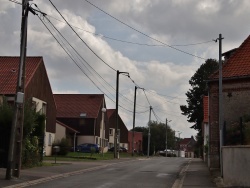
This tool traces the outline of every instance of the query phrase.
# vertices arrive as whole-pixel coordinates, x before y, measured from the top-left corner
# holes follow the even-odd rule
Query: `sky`
[[[133,117],[135,84],[142,89],[137,89],[136,98],[136,111],[135,126],[147,126],[149,119],[149,106],[152,106],[151,120],[165,123],[167,118],[169,126],[174,130],[181,132],[180,137],[185,138],[195,136],[197,132],[190,128],[193,124],[188,122],[186,117],[181,114],[180,105],[186,105],[186,92],[190,89],[189,80],[199,67],[209,58],[218,59],[218,45],[213,40],[218,38],[220,33],[223,35],[222,52],[238,47],[249,35],[250,27],[248,23],[250,4],[250,0],[128,0],[124,1],[112,0],[76,0],[72,1],[62,0],[51,0],[54,6],[49,1],[35,0],[30,2],[31,7],[46,13],[46,17],[29,13],[27,43],[27,56],[42,56],[46,67],[53,93],[72,94],[97,94],[104,93],[107,109],[115,109],[115,96],[117,70],[129,73],[130,77],[119,73],[119,113],[128,129],[133,127]],[[14,0],[15,2],[7,0],[0,0],[0,56],[20,56],[21,4],[21,0]]]

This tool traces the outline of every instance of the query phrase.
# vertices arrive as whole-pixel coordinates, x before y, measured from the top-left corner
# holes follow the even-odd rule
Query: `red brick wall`
[[[243,79],[223,81],[223,101],[224,121],[226,121],[226,125],[230,125],[232,122],[239,121],[240,117],[246,114],[250,114],[250,78]],[[218,82],[210,82],[209,85],[209,129],[210,134],[209,141],[210,150],[209,148],[210,166],[212,168],[219,168],[219,140],[220,142],[219,135],[219,103],[218,86]]]
[[[134,149],[137,151],[142,151],[143,137],[142,132],[134,132]],[[128,134],[128,152],[132,153],[132,139],[133,131],[129,131]]]

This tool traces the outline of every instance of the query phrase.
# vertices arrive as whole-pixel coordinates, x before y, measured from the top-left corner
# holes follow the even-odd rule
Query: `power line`
[[[88,64],[89,67],[97,74],[98,74],[99,77],[108,85],[115,91],[115,88],[104,79],[100,74],[96,72],[90,64],[81,56],[73,46],[69,43],[65,37],[62,36],[64,35],[61,35],[61,34],[47,17],[46,18],[47,14],[42,12],[39,10],[38,12],[42,14],[50,23],[57,31],[64,39],[77,54],[79,56],[80,56],[83,61]],[[132,101],[122,94],[120,93],[118,94],[128,101],[132,103],[134,102]],[[112,95],[105,87],[106,86],[104,86],[99,82],[108,92]],[[144,107],[144,106],[137,104],[140,106]],[[134,82],[130,77],[129,78]],[[89,72],[92,74],[90,70]],[[38,10],[33,9],[36,11]],[[85,65],[84,66],[88,69]],[[35,6],[37,7],[36,4]]]
[[[149,34],[146,34],[131,26],[122,21],[108,13],[103,10],[97,6],[87,0],[84,0],[88,3],[104,13],[109,16],[126,26],[139,33],[153,40],[169,47],[173,49],[186,54],[191,56],[205,60],[205,58],[195,55],[185,51],[179,49],[175,47],[165,43],[148,35]]]
[[[110,97],[95,83],[87,74],[77,62],[72,56],[72,54],[65,49],[67,48],[63,47],[63,46],[59,41],[48,27],[41,18],[37,15],[40,20],[46,28],[57,42],[65,52],[75,64],[81,71],[81,72],[85,74],[86,76],[98,89],[99,90],[103,93],[104,93],[106,97],[110,99],[114,104],[116,102]],[[129,112],[133,113],[133,111],[126,108],[120,105],[118,106],[125,110]],[[148,110],[147,111],[135,112],[139,114],[140,113],[146,113]],[[61,36],[68,42],[62,35]],[[55,29],[60,33],[56,28],[53,29]],[[103,84],[102,86],[104,87]]]
[[[127,41],[115,38],[109,36],[103,35],[99,33],[95,33],[81,28],[73,25],[71,23],[71,26],[75,28],[83,31],[96,36],[101,36],[99,37],[104,38],[115,41],[129,44],[142,46],[155,47],[166,47],[166,45],[160,44],[153,44],[141,43],[129,41]],[[191,46],[204,44],[212,42],[215,42],[212,40],[208,40],[210,41],[196,42],[198,43],[181,44],[171,44],[171,46]],[[50,15],[46,15],[62,23],[66,23],[65,24],[67,23],[63,21]]]
[[[115,71],[118,71],[112,67],[107,63],[98,55],[96,55],[98,54],[94,52],[90,47],[78,34],[68,22],[60,12],[55,6],[52,2],[53,1],[49,0],[52,5],[55,9],[57,11],[67,24],[73,31],[78,37],[88,48],[93,54],[111,69]]]
[[[22,3],[15,0],[9,0],[9,1],[17,4],[22,5]]]

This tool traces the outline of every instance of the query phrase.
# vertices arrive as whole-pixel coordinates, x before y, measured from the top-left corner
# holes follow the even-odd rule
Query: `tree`
[[[203,143],[202,133],[201,131],[203,119],[203,96],[208,94],[207,93],[207,86],[205,81],[209,79],[209,76],[217,70],[218,70],[219,66],[218,61],[214,59],[207,59],[205,63],[200,66],[200,67],[196,72],[191,78],[189,81],[190,86],[191,84],[191,89],[186,93],[188,105],[181,105],[180,108],[182,112],[182,114],[188,117],[188,122],[193,123],[194,123],[194,125],[190,127],[198,131],[198,133],[196,137],[197,141],[196,150],[198,151],[199,155],[202,155],[202,150],[203,148],[201,147]]]
[[[166,148],[166,124],[160,122],[152,121],[150,125],[151,129],[150,146],[150,155],[152,155],[154,151],[158,151],[163,150]],[[143,153],[145,154],[147,153],[148,137],[148,127],[135,127],[135,131],[144,133],[143,134]],[[174,131],[171,129],[169,125],[167,127],[167,135],[168,145],[168,149],[174,149],[175,141],[174,135]],[[132,128],[131,132],[133,130]]]
[[[42,160],[43,142],[44,138],[45,124],[45,115],[35,111],[32,107],[30,101],[26,101],[24,109],[24,118],[23,137],[22,160],[22,166],[33,166],[41,164]],[[2,138],[0,141],[0,151],[3,151],[5,157],[4,161],[6,161],[5,164],[7,164],[7,155],[9,148],[9,141],[11,129],[13,112],[13,106],[9,105],[5,97],[3,97],[3,103],[0,102],[0,138]],[[0,161],[0,167],[2,162]]]
[[[218,66],[218,61],[214,59],[207,59],[205,63],[200,66],[200,67],[196,72],[191,78],[189,81],[190,86],[191,84],[191,89],[186,93],[188,105],[181,105],[180,108],[182,112],[183,115],[187,116],[189,122],[194,124],[194,125],[190,127],[200,132],[203,119],[203,96],[208,94],[207,93],[207,89],[206,82],[204,81],[208,80],[209,76],[217,70],[218,70],[219,64]]]

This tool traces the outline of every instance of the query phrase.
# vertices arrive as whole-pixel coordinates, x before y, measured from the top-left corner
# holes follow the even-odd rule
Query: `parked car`
[[[127,148],[121,147],[119,147],[119,152],[127,152]],[[110,147],[108,151],[113,152],[114,151],[114,147],[111,147],[111,149]],[[118,152],[118,149],[117,150]]]
[[[76,151],[81,152],[87,153],[91,153],[91,148],[94,148],[95,149],[95,153],[99,153],[100,149],[100,146],[98,144],[84,143],[85,144],[81,144],[76,147]]]

